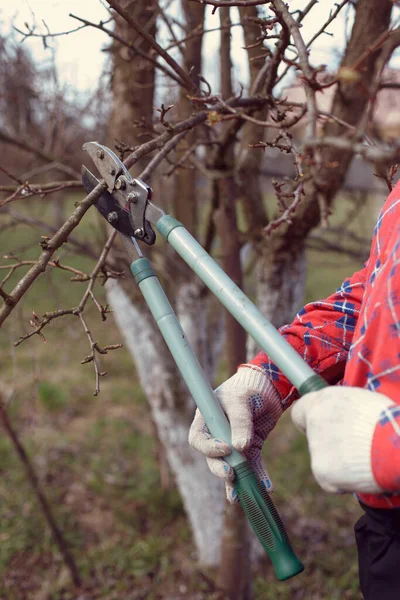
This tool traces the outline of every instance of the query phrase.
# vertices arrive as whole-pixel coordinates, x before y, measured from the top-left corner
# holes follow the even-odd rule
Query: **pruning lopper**
[[[179,221],[165,213],[151,202],[152,189],[144,182],[132,176],[114,152],[96,142],[88,142],[82,147],[92,159],[108,188],[96,203],[96,207],[106,220],[120,233],[131,258],[135,246],[139,256],[132,261],[130,268],[187,385],[212,435],[225,441],[231,445],[231,432],[229,422],[212,389],[149,262],[141,253],[137,240],[149,245],[154,244],[156,238],[155,229],[170,243],[177,252],[285,374],[302,395],[326,387],[327,383],[308,366],[265,317],[192,236]],[[231,454],[224,458],[235,470],[236,491],[249,521],[272,562],[278,579],[285,580],[301,572],[304,568],[292,549],[286,530],[268,493],[260,483],[244,455],[233,448]],[[85,189],[90,193],[100,182],[86,167],[82,166],[82,178]]]

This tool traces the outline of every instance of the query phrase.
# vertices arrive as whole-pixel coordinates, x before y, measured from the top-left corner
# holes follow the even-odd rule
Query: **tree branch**
[[[38,260],[18,283],[5,302],[0,311],[0,326],[4,321],[40,274],[45,271],[47,265],[57,248],[67,241],[69,235],[72,231],[80,222],[87,210],[98,200],[102,193],[106,188],[106,184],[102,183],[95,187],[91,193],[84,198],[72,214],[64,224],[51,239],[43,243],[44,250]]]
[[[180,66],[156,41],[151,35],[147,33],[143,27],[133,18],[129,12],[125,9],[115,0],[107,0],[108,4],[122,17],[126,20],[129,25],[142,37],[147,41],[150,45],[169,65],[177,74],[179,76],[181,85],[191,91],[197,90],[197,87],[187,73]]]
[[[123,45],[152,63],[152,64],[166,75],[171,78],[177,83],[181,86],[181,79],[175,75],[175,73],[171,71],[163,65],[158,62],[152,55],[144,51],[138,46],[131,43],[127,42],[120,36],[116,34],[112,31],[104,27],[103,23],[101,22],[97,24],[82,18],[70,13],[69,16],[84,23],[88,26],[98,29],[106,33],[110,37],[114,39]]]

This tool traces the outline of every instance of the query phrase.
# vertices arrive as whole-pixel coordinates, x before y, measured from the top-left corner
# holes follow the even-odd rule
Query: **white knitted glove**
[[[307,394],[296,402],[292,410],[292,421],[307,436],[311,461],[311,466],[315,479],[324,490],[335,493],[347,492],[370,493],[375,494],[383,491],[374,479],[371,464],[371,450],[374,431],[382,412],[395,403],[384,395],[361,388],[333,386]]]
[[[216,395],[230,422],[232,435],[232,443],[233,447],[244,454],[250,462],[258,477],[267,490],[272,490],[272,483],[262,461],[261,450],[263,443],[283,412],[283,408],[279,395],[271,381],[261,368],[251,365],[242,365],[235,374],[215,390]],[[229,444],[212,437],[198,408],[189,433],[189,443],[195,448],[206,455],[210,470],[216,475],[224,479],[228,501],[232,503],[239,500],[233,486],[234,474],[232,467],[221,458],[231,453]]]

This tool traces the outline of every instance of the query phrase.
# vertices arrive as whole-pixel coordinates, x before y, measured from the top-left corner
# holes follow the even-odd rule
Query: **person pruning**
[[[281,328],[280,332],[305,361],[331,385],[319,391],[309,393],[300,398],[297,390],[264,351],[239,368],[236,373],[216,389],[216,394],[230,422],[232,433],[232,446],[245,454],[266,489],[271,492],[273,485],[261,457],[262,445],[284,411],[293,404],[292,421],[307,436],[313,475],[324,491],[335,493],[351,492],[356,494],[365,514],[354,525],[358,554],[360,586],[365,600],[398,600],[400,596],[400,183],[398,183],[384,204],[376,223],[369,257],[363,268],[344,281],[340,288],[328,298],[308,304],[300,310],[292,323]],[[237,501],[233,468],[222,458],[232,452],[228,444],[211,436],[198,409],[189,432],[189,443],[205,455],[211,471],[225,480],[227,498],[230,503]]]

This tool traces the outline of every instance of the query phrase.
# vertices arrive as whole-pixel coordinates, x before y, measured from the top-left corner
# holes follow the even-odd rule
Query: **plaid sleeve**
[[[307,304],[297,315],[292,324],[282,327],[279,331],[291,345],[314,370],[325,378],[329,383],[334,384],[342,379],[348,353],[352,340],[359,313],[364,290],[366,266],[346,280],[334,294],[323,300]],[[265,370],[281,396],[285,409],[299,396],[297,391],[286,377],[264,352],[260,352],[250,363],[259,366]]]
[[[349,370],[351,377],[348,385],[362,385],[372,391],[383,394],[391,399],[396,404],[383,412],[374,432],[371,450],[371,465],[374,476],[381,488],[388,492],[400,493],[400,188],[398,184],[384,206],[377,221],[370,259],[371,263],[368,277],[366,298],[362,312],[360,332],[351,350],[346,371]]]
[[[371,451],[371,464],[374,477],[381,488],[387,492],[395,492],[399,493],[400,489],[400,406],[395,405],[383,411],[374,432]]]

